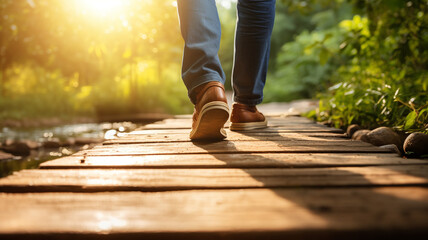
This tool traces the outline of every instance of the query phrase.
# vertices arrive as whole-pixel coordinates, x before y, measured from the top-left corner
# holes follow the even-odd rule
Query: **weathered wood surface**
[[[0,180],[0,239],[101,239],[222,239],[394,239],[426,239],[428,232],[428,160],[404,159],[383,149],[361,142],[344,139],[343,131],[326,127],[300,117],[269,117],[270,127],[242,133],[228,131],[228,140],[211,143],[193,143],[188,140],[190,117],[186,116],[155,123],[89,150],[43,164],[41,170],[25,170]]]
[[[132,156],[87,156],[84,162],[81,162],[83,156],[70,156],[46,162],[41,165],[41,169],[65,169],[74,168],[78,169],[91,168],[127,168],[131,169],[138,168],[303,168],[342,167],[363,166],[402,165],[408,165],[427,164],[427,161],[415,159],[405,159],[398,157],[394,154],[380,153],[382,154],[366,153],[300,153],[287,154],[283,153],[274,153],[256,154],[252,153],[250,154],[192,154],[170,155],[154,155]]]
[[[311,120],[307,119],[302,119],[299,117],[287,117],[287,121],[284,121],[284,118],[272,117],[267,117],[269,127],[273,127],[286,126],[292,128],[300,128],[304,126],[326,128],[328,127],[318,124]],[[192,119],[185,119],[168,119],[143,126],[138,130],[147,129],[191,129]],[[225,125],[226,128],[228,128],[231,122],[227,122]]]
[[[428,186],[428,166],[424,165],[410,166],[349,167],[297,169],[275,168],[253,169],[141,169],[125,170],[111,169],[97,170],[93,169],[77,170],[25,170],[0,180],[0,192],[73,191],[156,191],[202,189],[253,188],[300,187],[330,187],[363,186],[416,185]]]
[[[338,133],[343,135],[344,131],[340,129],[330,128],[315,126],[309,126],[305,127],[297,127],[293,128],[283,127],[271,127],[251,130],[245,131],[246,136],[253,133],[266,133],[270,134],[271,133],[275,134],[280,133],[321,133],[319,134],[328,133]],[[158,134],[186,134],[190,132],[190,127],[189,129],[185,128],[179,129],[165,128],[163,129],[140,129],[133,132],[129,133],[129,135],[137,135],[150,133],[150,132]],[[245,132],[240,132],[243,133]]]
[[[267,117],[268,123],[269,128],[253,130],[252,132],[260,132],[267,131],[271,132],[274,130],[301,131],[315,131],[317,130],[323,132],[337,132],[342,133],[343,131],[339,129],[328,127],[324,125],[315,123],[314,121],[307,119],[303,119],[300,117],[287,117],[285,122],[283,117]],[[166,130],[170,129],[175,130],[187,130],[191,128],[192,120],[187,118],[185,119],[168,119],[150,124],[144,126],[138,129],[137,128],[137,132],[143,130]],[[230,122],[226,122],[225,126],[226,130],[229,126]]]
[[[337,132],[343,132],[342,130],[325,126],[324,125],[314,124],[300,125],[302,124],[278,125],[268,124],[269,128],[259,129],[252,130],[252,132],[259,132],[277,130],[298,131],[304,131]],[[190,125],[186,124],[185,125],[173,126],[161,124],[152,124],[154,125],[149,125],[146,127],[139,128],[138,130],[149,130],[176,129],[180,130],[181,129],[190,129],[191,127],[191,123]],[[227,124],[224,128],[228,128]]]
[[[122,234],[123,239],[147,237],[168,237],[172,239],[186,239],[190,238],[215,239],[231,236],[255,239],[265,239],[271,237],[282,239],[287,236],[293,239],[319,239],[320,237],[342,239],[360,239],[366,236],[382,236],[397,233],[404,234],[402,239],[412,239],[423,236],[428,226],[428,209],[426,204],[428,197],[428,189],[419,187],[387,187],[383,188],[321,189],[265,189],[185,191],[149,193],[133,192],[101,193],[91,194],[79,193],[0,194],[0,234],[7,234],[11,240],[14,233],[31,233],[35,236],[50,233],[47,237],[55,233],[61,236],[70,233],[78,234],[67,238],[84,239],[85,233],[93,233],[99,238],[105,237],[107,233]],[[394,239],[393,234],[387,239]]]
[[[89,156],[108,156],[139,155],[179,154],[226,153],[326,153],[330,152],[344,153],[348,152],[359,153],[381,153],[390,152],[390,150],[380,148],[364,142],[358,141],[341,140],[323,141],[310,141],[287,140],[283,141],[258,141],[257,143],[245,141],[230,141],[208,142],[200,142],[196,143],[192,142],[155,143],[133,144],[122,144],[98,146],[92,149],[78,153],[77,155],[87,154]]]
[[[245,133],[247,134],[231,131],[227,131],[228,136],[226,140],[231,141],[302,141],[323,141],[342,140],[345,138],[345,134],[335,133],[328,133],[330,132],[322,133],[313,133],[309,132],[303,133],[265,133],[261,132]],[[154,133],[150,130],[147,130],[147,132],[143,131],[139,131],[141,134],[127,134],[118,138],[106,141],[103,143],[104,145],[115,144],[125,144],[148,143],[171,142],[176,142],[189,141],[189,131],[187,130],[183,133],[173,133],[175,134],[167,133],[160,134],[158,133]]]

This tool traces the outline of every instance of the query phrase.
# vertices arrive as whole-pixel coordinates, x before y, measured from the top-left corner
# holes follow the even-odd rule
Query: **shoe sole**
[[[203,106],[197,120],[196,127],[191,131],[190,136],[190,140],[219,140],[223,139],[227,137],[226,132],[223,128],[225,124],[229,117],[229,109],[227,104],[223,102],[219,101],[215,101],[207,103]]]
[[[238,123],[231,123],[230,128],[231,131],[242,131],[258,129],[267,128],[267,121],[266,119],[262,122],[256,122]]]

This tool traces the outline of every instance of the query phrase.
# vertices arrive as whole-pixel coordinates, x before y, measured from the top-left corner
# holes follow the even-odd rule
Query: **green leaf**
[[[404,130],[407,130],[411,128],[414,124],[418,115],[415,111],[413,111],[409,113],[406,117],[405,121]]]
[[[324,42],[333,37],[333,34],[332,33],[328,33],[323,37],[325,38],[321,41]]]
[[[325,65],[329,59],[330,55],[330,52],[325,48],[321,48],[320,54],[319,56],[319,60],[321,65]]]

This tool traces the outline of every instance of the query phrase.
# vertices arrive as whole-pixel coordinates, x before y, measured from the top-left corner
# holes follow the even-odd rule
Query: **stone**
[[[323,121],[318,123],[320,123],[320,124],[330,127],[332,125],[331,122],[327,121]]]
[[[2,151],[0,151],[0,160],[4,160],[11,159],[14,157],[13,155]]]
[[[353,125],[348,126],[346,133],[349,138],[352,138],[353,134],[357,131],[361,129],[361,127],[360,126],[356,124],[351,124]]]
[[[362,130],[358,130],[352,135],[352,139],[356,140],[365,141],[363,142],[368,142],[367,137],[367,135],[370,131],[371,130],[363,129]]]
[[[39,148],[39,143],[31,140],[22,140],[21,142],[25,143],[30,149],[35,150]]]
[[[426,155],[428,155],[428,135],[423,133],[417,132],[409,135],[406,139],[404,143],[404,151],[407,153],[412,153],[417,156]]]
[[[75,138],[75,144],[78,145],[88,145],[93,144],[100,143],[104,140],[100,139],[94,138],[87,138],[77,137],[79,138]]]
[[[0,148],[1,149],[6,152],[17,155],[25,155],[23,156],[29,155],[31,150],[36,150],[39,146],[39,145],[36,141],[26,140],[16,141],[12,139],[7,139],[4,143]]]
[[[15,141],[16,140],[10,139],[6,139],[4,143],[5,147],[6,146],[12,145]]]
[[[390,152],[396,153],[400,156],[402,156],[402,153],[398,147],[394,144],[387,144],[389,145],[384,145],[379,147],[385,149],[392,151]]]
[[[67,139],[61,142],[61,146],[64,147],[74,146],[75,144],[75,139],[73,138],[67,138]]]
[[[400,136],[390,128],[386,127],[380,127],[373,130],[366,135],[368,142],[376,146],[381,146],[385,145],[394,144],[401,150],[402,148],[402,144],[400,138]]]
[[[30,154],[31,150],[27,143],[23,142],[14,142],[8,145],[2,146],[2,150],[5,152],[15,155],[26,156]]]
[[[57,138],[51,138],[49,139],[44,142],[43,143],[43,147],[48,148],[57,148],[61,147],[61,143],[59,139]]]

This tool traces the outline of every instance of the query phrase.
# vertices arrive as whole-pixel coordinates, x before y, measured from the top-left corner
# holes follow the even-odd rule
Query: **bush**
[[[410,132],[419,131],[428,132],[428,41],[428,17],[427,12],[428,4],[426,0],[422,1],[358,1],[357,7],[365,16],[355,15],[352,20],[345,20],[340,23],[340,27],[346,31],[345,39],[341,44],[341,55],[348,57],[348,61],[338,69],[337,74],[332,75],[335,83],[326,94],[321,95],[320,109],[317,115],[318,120],[329,121],[337,127],[345,127],[350,124],[357,123],[368,128],[373,128],[380,125],[394,127],[398,130]]]

